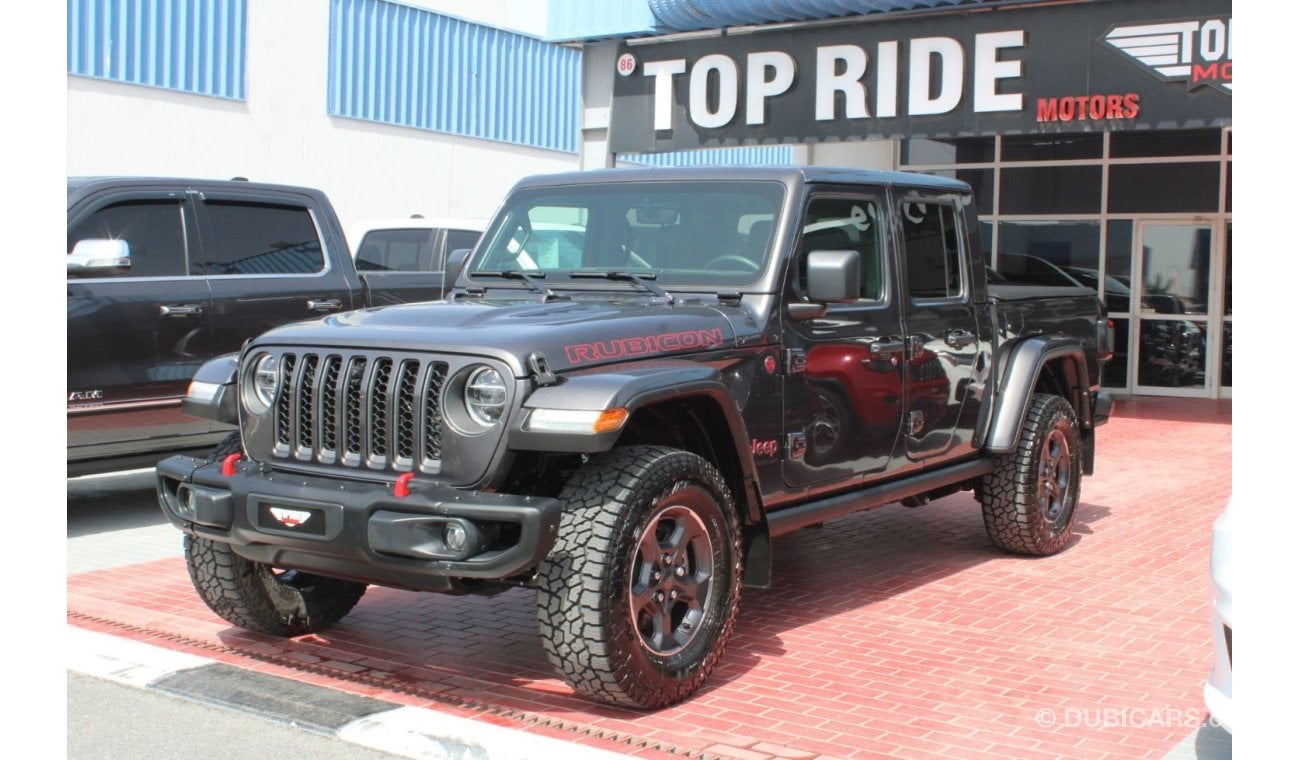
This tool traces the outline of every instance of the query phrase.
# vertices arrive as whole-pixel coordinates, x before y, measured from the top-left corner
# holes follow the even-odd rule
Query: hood
[[[736,345],[737,328],[748,334],[759,331],[751,312],[738,305],[681,301],[671,306],[648,298],[631,301],[505,301],[497,300],[418,303],[355,311],[275,328],[254,341],[255,345],[293,345],[440,353],[471,354],[496,357],[510,364],[519,376],[526,374],[526,359],[531,353],[542,351],[553,371],[732,347]]]

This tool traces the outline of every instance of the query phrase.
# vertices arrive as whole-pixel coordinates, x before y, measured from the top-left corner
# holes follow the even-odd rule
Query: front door
[[[899,304],[886,246],[889,235],[884,195],[859,192],[825,192],[814,194],[807,203],[792,276],[793,299],[797,301],[806,293],[806,256],[812,250],[856,250],[861,258],[861,296],[856,303],[831,305],[820,318],[786,322],[785,426],[786,444],[783,472],[787,486],[830,486],[884,469],[896,451],[904,407],[904,373],[902,329]]]
[[[1221,310],[1213,295],[1222,287],[1213,275],[1217,268],[1216,225],[1201,222],[1145,221],[1138,224],[1134,256],[1136,277],[1134,299],[1136,335],[1131,338],[1130,356],[1136,356],[1136,362],[1130,362],[1134,392],[1166,395],[1209,396],[1218,385],[1221,364],[1210,359],[1219,356],[1220,329],[1214,329],[1222,320]]]
[[[108,239],[126,241],[131,265],[120,271],[67,279],[68,339],[68,458],[86,459],[132,452],[157,445],[181,447],[210,433],[208,421],[182,415],[178,404],[196,370],[211,354],[206,327],[211,301],[207,282],[188,275],[188,242],[194,235],[184,191],[162,190],[108,194],[87,203],[68,220],[68,252],[81,240]]]

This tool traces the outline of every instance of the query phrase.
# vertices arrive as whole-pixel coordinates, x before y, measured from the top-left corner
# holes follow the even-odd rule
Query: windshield
[[[784,196],[784,185],[768,181],[686,181],[678,182],[630,182],[530,189],[514,194],[493,225],[468,274],[515,271],[544,275],[548,287],[589,287],[593,279],[568,276],[574,272],[632,272],[652,278],[661,286],[738,287],[756,282],[770,257],[774,227]]]

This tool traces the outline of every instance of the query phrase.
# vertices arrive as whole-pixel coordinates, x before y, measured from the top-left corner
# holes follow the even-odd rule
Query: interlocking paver
[[[193,592],[183,562],[154,529],[138,533],[139,548],[97,545],[70,567],[68,606],[70,623],[178,649],[193,649],[220,661],[410,705],[433,707],[646,757],[664,756],[656,741],[699,754],[720,746],[767,757],[1061,756],[1162,758],[1196,729],[1179,721],[1117,726],[1091,719],[1100,710],[1168,710],[1203,715],[1199,691],[1210,666],[1208,559],[1210,528],[1231,491],[1231,403],[1174,399],[1120,399],[1112,422],[1098,431],[1097,475],[1085,481],[1077,539],[1063,554],[1048,558],[1015,557],[996,552],[985,536],[978,506],[969,494],[955,495],[914,510],[896,506],[836,519],[775,541],[775,580],[770,590],[744,590],[735,638],[709,686],[687,703],[650,714],[597,706],[575,697],[548,668],[535,628],[532,592],[519,588],[490,598],[425,595],[373,588],[341,625],[315,636],[283,641],[234,629],[213,615]],[[552,725],[519,722],[506,709],[538,714]],[[633,737],[632,745],[597,738],[597,730]],[[489,716],[455,698],[499,709]]]

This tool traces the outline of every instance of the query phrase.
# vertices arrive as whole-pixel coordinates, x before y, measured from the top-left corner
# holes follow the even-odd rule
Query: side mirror
[[[470,254],[472,249],[465,248],[463,249],[455,249],[448,254],[444,268],[443,286],[445,292],[449,291],[454,285]]]
[[[114,274],[129,271],[131,264],[129,244],[125,240],[101,239],[86,239],[78,242],[71,253],[67,257],[67,273],[73,275]]]
[[[861,264],[859,251],[853,250],[818,250],[810,252],[807,256],[807,283],[809,300],[816,303],[853,303],[858,300],[861,286]]]

